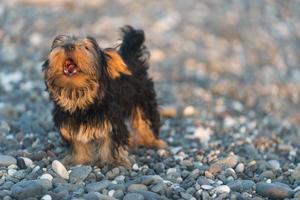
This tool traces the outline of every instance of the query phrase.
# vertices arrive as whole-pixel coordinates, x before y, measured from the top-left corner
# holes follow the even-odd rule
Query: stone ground
[[[300,5],[297,0],[281,1],[269,0],[265,1],[257,0],[246,1],[238,0],[211,0],[167,1],[99,0],[86,3],[82,1],[34,0],[2,0],[0,4],[0,189],[0,199],[45,199],[134,199],[138,200],[167,199],[300,199],[300,42]],[[130,153],[136,162],[130,171],[118,166],[112,169],[89,166],[63,166],[58,160],[62,159],[67,149],[54,128],[50,114],[52,106],[42,79],[41,64],[47,54],[51,42],[55,35],[63,33],[95,36],[102,47],[113,46],[119,37],[117,29],[126,24],[145,29],[147,36],[147,44],[152,53],[150,74],[154,78],[163,117],[162,137],[170,146],[165,150],[140,149]]]

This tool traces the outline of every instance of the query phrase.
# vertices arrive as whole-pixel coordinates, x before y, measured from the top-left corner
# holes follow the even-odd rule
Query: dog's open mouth
[[[78,73],[79,69],[78,67],[72,59],[68,59],[65,61],[64,68],[63,70],[65,75],[69,76],[76,75],[74,74]]]

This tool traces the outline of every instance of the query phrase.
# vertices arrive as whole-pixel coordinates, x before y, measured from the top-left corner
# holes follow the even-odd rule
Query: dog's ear
[[[97,53],[101,53],[102,51],[100,47],[95,38],[91,37],[92,36],[87,36],[86,38],[92,45],[94,49]]]
[[[54,39],[52,43],[51,49],[52,47],[52,49],[60,43],[66,40],[69,36],[65,35],[57,35]]]
[[[131,73],[124,61],[120,55],[116,50],[112,49],[105,49],[104,52],[106,56],[107,70],[110,77],[110,78],[114,79],[118,78],[123,74],[127,75],[131,75]]]

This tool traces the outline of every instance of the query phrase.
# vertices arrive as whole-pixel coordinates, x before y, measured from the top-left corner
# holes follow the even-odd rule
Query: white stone
[[[219,186],[215,188],[214,188],[213,192],[217,194],[228,193],[230,193],[230,189],[229,186],[225,185],[221,185]]]
[[[57,160],[54,160],[52,163],[52,169],[60,176],[65,179],[69,179],[69,172],[68,172],[63,164]]]
[[[42,200],[52,200],[52,197],[51,196],[47,194],[48,195],[44,195],[41,199]]]
[[[30,159],[26,157],[20,157],[24,160],[26,167],[32,167],[33,165],[33,161]]]
[[[206,128],[199,126],[201,127],[198,127],[195,131],[193,135],[193,138],[198,139],[202,144],[207,145],[210,139],[211,134],[212,136],[212,130],[210,128]]]
[[[167,174],[176,173],[177,169],[175,168],[170,168],[167,170]]]
[[[9,169],[18,169],[18,166],[15,164],[11,164],[13,165],[9,165],[8,168]]]
[[[189,106],[185,107],[183,111],[183,115],[187,117],[195,115],[195,108],[192,106]]]
[[[46,173],[44,174],[39,178],[41,179],[45,179],[50,181],[50,183],[53,179],[52,175]]]
[[[243,163],[240,163],[236,166],[235,171],[238,173],[242,173],[244,171],[245,167]]]
[[[213,186],[209,185],[201,185],[201,188],[205,190],[209,190],[213,189]]]
[[[115,190],[111,190],[108,192],[108,196],[113,197],[113,196],[115,192]]]
[[[237,121],[233,118],[228,116],[228,117],[225,118],[224,124],[225,128],[231,128],[237,124]]]
[[[300,191],[300,186],[296,187],[293,191],[295,192]]]
[[[133,164],[132,168],[133,170],[138,171],[139,169],[139,168],[138,164],[134,163],[136,164]]]
[[[281,168],[280,165],[279,161],[275,160],[271,160],[267,162],[271,165],[272,169],[277,170]]]
[[[15,169],[8,169],[8,175],[12,176],[13,175],[18,171]]]

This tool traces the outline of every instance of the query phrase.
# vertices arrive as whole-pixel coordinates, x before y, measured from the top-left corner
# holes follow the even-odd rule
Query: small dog
[[[144,146],[150,148],[166,148],[165,142],[158,138],[160,125],[160,119],[153,82],[148,76],[147,72],[149,55],[144,44],[145,38],[143,31],[134,29],[130,26],[126,26],[121,29],[122,33],[122,44],[117,48],[102,49],[93,37],[82,38],[64,35],[59,35],[54,39],[48,59],[43,63],[43,69],[46,87],[54,104],[53,116],[54,122],[64,140],[72,145],[72,154],[64,159],[67,164],[95,164],[99,166],[110,165],[121,165],[130,167],[131,163],[128,157],[128,147]],[[130,134],[125,122],[129,119],[132,130]]]

